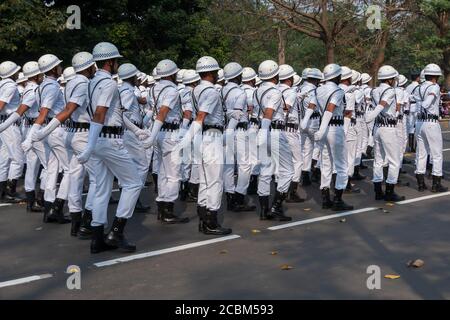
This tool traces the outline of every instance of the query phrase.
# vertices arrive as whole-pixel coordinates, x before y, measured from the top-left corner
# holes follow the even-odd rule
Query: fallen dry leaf
[[[415,259],[417,260],[412,260],[407,263],[408,267],[420,268],[421,267],[424,265],[424,261],[420,259]]]
[[[386,202],[386,206],[390,206],[390,207],[394,206],[394,203],[389,203],[391,202],[387,203]]]
[[[276,255],[279,253],[275,251],[273,251],[272,250],[271,255]]]
[[[222,250],[221,249],[220,254],[225,254],[229,252],[226,250]]]
[[[254,228],[251,232],[255,234],[258,233],[259,233],[262,231],[255,229]]]
[[[34,230],[38,231],[41,231],[43,228],[44,227],[39,227]]]
[[[311,211],[311,208],[305,208],[302,210],[307,211]]]
[[[385,275],[384,278],[391,279],[397,279],[401,277],[399,275],[395,275],[387,274],[389,275]]]
[[[383,208],[383,213],[389,213],[389,211],[384,209]]]
[[[340,220],[341,223],[345,223],[346,221],[346,219],[344,218]]]
[[[281,270],[289,270],[293,269],[293,267],[289,265],[285,264],[284,263],[281,267]]]

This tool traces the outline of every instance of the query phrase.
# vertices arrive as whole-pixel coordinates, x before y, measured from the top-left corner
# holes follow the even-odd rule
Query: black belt
[[[24,125],[27,127],[33,126],[35,121],[36,121],[37,118],[29,118],[25,117],[24,120]]]
[[[280,130],[284,130],[286,126],[283,122],[272,122],[271,125],[271,129]]]
[[[319,112],[316,111],[311,115],[310,119],[317,119],[321,118],[321,114]]]
[[[239,122],[236,127],[236,129],[241,129],[245,131],[248,129],[248,123],[246,122]]]
[[[351,126],[355,126],[357,123],[356,118],[351,118],[350,121]]]
[[[79,122],[71,121],[68,126],[68,132],[84,132],[88,131],[90,127],[90,123]]]
[[[356,111],[356,113],[355,113],[357,118],[363,118],[364,116],[364,112]]]
[[[398,115],[398,120],[402,121],[403,119],[403,115]]]
[[[202,131],[204,132],[208,130],[214,129],[218,130],[222,133],[223,133],[224,127],[219,125],[203,125]]]
[[[333,117],[330,121],[328,125],[331,126],[343,126],[344,124],[344,119],[340,117]]]
[[[430,114],[421,113],[417,116],[417,120],[422,121],[428,121],[437,122],[439,120],[439,116]]]
[[[167,131],[172,132],[178,130],[180,126],[179,123],[166,123],[166,122],[162,125],[161,130],[162,131]]]
[[[299,128],[299,125],[297,124],[291,123],[287,123],[285,127],[285,131],[290,132],[297,132]]]
[[[393,118],[376,118],[375,123],[376,126],[379,127],[396,127],[398,122],[397,119]]]
[[[250,124],[255,125],[253,126],[258,126],[258,127],[260,126],[260,122],[259,119],[255,118],[250,118],[249,120]]]
[[[99,137],[110,138],[122,138],[124,131],[123,127],[104,126],[102,129],[100,135],[99,133]]]

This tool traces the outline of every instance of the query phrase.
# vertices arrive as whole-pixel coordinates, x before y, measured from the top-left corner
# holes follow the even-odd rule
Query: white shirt
[[[303,85],[299,87],[299,91],[297,94],[297,99],[299,102],[302,114],[304,115],[310,104],[310,103],[315,101],[316,90],[316,86],[306,80]],[[320,128],[320,109],[316,106],[313,114],[308,122],[307,127],[312,128]]]
[[[205,117],[204,124],[209,125],[224,126],[224,113],[220,96],[220,93],[216,90],[214,85],[210,81],[201,80],[200,84],[196,86],[193,92],[194,103],[197,107],[199,111],[209,114]]]
[[[71,119],[76,122],[90,123],[91,119],[87,112],[88,100],[88,89],[89,79],[83,75],[77,74],[74,78],[67,83],[65,89],[65,97],[66,103],[74,103],[78,105],[78,106],[71,115]]]
[[[20,102],[20,95],[17,86],[16,82],[11,79],[7,78],[0,81],[0,100],[6,103],[0,112],[0,115],[9,115],[17,110],[19,106]]]
[[[352,118],[355,118],[355,108],[356,104],[355,93],[355,87],[350,85],[349,87],[348,85],[341,83],[340,82],[339,87],[343,89],[345,93],[343,102],[344,104],[344,110],[347,111],[352,111]]]
[[[116,81],[112,79],[112,75],[104,69],[98,69],[94,77],[90,82],[88,87],[88,91],[90,103],[88,109],[93,117],[98,106],[102,106],[108,108],[104,123],[105,126],[112,126],[121,127],[123,122],[119,98],[119,93],[117,83]]]
[[[134,88],[131,84],[126,81],[125,80],[119,90],[119,99],[120,97],[122,107],[125,111],[129,119],[136,124],[141,125],[142,123],[141,109],[135,94]]]
[[[391,117],[396,117],[396,100],[395,89],[385,83],[381,83],[378,87],[374,89],[373,93],[373,97],[375,104],[379,105],[381,101],[385,101],[387,103],[383,110],[381,111],[380,115],[385,116]]]
[[[48,116],[49,118],[53,118],[65,108],[65,104],[63,94],[60,86],[56,79],[52,77],[46,77],[40,85],[38,90],[36,90],[37,97],[36,98],[39,104],[40,108],[45,108],[49,109]]]
[[[283,97],[283,100],[285,104],[288,109],[288,117],[287,121],[288,123],[299,124],[299,105],[297,97],[297,88],[295,87],[289,87],[288,85],[284,84],[280,84],[279,83],[278,88],[282,93]]]
[[[197,111],[194,107],[193,100],[192,102],[193,87],[189,86],[186,86],[180,93],[182,109],[184,111],[188,111],[192,112],[192,119],[196,119]]]
[[[265,81],[260,86],[255,93],[254,105],[258,107],[259,110],[261,110],[260,115],[261,119],[264,116],[265,109],[269,108],[274,110],[272,122],[280,122],[285,123],[282,94],[275,84],[271,82]]]
[[[166,117],[165,122],[170,123],[180,123],[182,120],[183,113],[182,115],[181,100],[180,95],[176,84],[170,81],[166,80],[160,80],[152,89],[152,95],[155,102],[155,106],[158,114],[162,106],[167,106],[170,110]]]
[[[234,118],[240,122],[248,122],[247,101],[247,96],[244,90],[234,82],[228,82],[222,89],[220,94],[221,94],[222,101],[228,118]]]
[[[414,99],[418,96],[415,95],[418,94],[419,83],[416,81],[414,81],[405,88],[407,89],[405,89],[408,94],[409,98],[409,108],[410,112],[417,112],[416,100]]]
[[[333,117],[343,118],[343,116],[345,105],[343,101],[345,93],[337,84],[331,81],[327,81],[326,83],[318,87],[313,101],[310,101],[321,109],[321,115],[325,112],[327,107],[329,103],[336,105],[333,112]]]
[[[440,88],[438,84],[434,84],[430,81],[426,81],[421,84],[419,90],[422,101],[420,105],[421,111],[430,114],[439,116],[440,93]]]
[[[26,105],[29,108],[26,113],[26,117],[33,119],[37,118],[39,115],[39,106],[36,99],[36,90],[37,90],[39,86],[34,82],[33,81],[29,81],[26,86],[22,95],[21,105],[22,104]]]
[[[254,106],[253,98],[255,90],[257,89],[247,84],[242,84],[241,87],[244,91],[246,93],[247,101],[247,110],[252,110],[251,115],[252,118],[258,118],[258,108]]]

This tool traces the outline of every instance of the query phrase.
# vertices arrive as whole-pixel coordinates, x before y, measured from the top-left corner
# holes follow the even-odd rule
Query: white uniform
[[[405,89],[409,96],[409,100],[408,107],[409,112],[407,124],[407,130],[408,134],[414,134],[415,132],[415,128],[418,109],[417,111],[417,104],[415,98],[418,97],[418,91],[420,84],[416,81],[412,81]]]
[[[247,100],[247,110],[252,110],[249,115],[248,129],[247,133],[249,144],[248,149],[249,151],[248,160],[251,166],[251,175],[259,175],[258,156],[258,149],[256,143],[254,143],[257,139],[259,128],[260,119],[259,118],[257,107],[255,108],[253,100],[254,93],[257,89],[246,84],[240,86],[246,94]]]
[[[363,153],[366,153],[367,147],[369,146],[373,147],[373,138],[372,133],[373,131],[374,121],[368,124],[365,120],[365,116],[374,109],[372,100],[371,95],[373,89],[366,84],[364,84],[360,87],[363,93],[363,102],[362,106],[363,116],[363,121],[361,122],[362,134],[362,143],[361,148]]]
[[[121,195],[115,217],[129,219],[132,215],[142,187],[144,187],[135,163],[126,149],[123,144],[122,135],[122,111],[120,108],[119,93],[116,82],[112,78],[111,74],[104,70],[100,69],[96,73],[94,77],[90,82],[88,89],[89,98],[90,102],[88,108],[91,118],[95,113],[97,106],[102,106],[108,108],[106,114],[103,128],[93,152],[88,162],[91,162],[95,173],[96,191],[96,198],[94,203],[92,215],[93,215],[92,226],[107,225],[107,211],[113,184],[114,176],[116,176],[122,188]],[[115,133],[107,133],[108,130]]]
[[[353,176],[357,149],[357,144],[358,140],[357,131],[356,127],[357,127],[355,111],[356,99],[355,94],[356,86],[348,86],[342,83],[338,86],[345,91],[344,100],[344,110],[347,112],[352,112],[350,125],[346,134],[346,140],[347,160],[348,168],[347,173],[349,177]]]
[[[358,86],[354,86],[355,88],[354,95],[355,93],[355,105],[354,118],[356,118],[356,124],[355,128],[357,137],[356,154],[354,164],[354,166],[359,166],[361,162],[362,156],[366,149],[363,148],[364,140],[368,138],[366,137],[367,133],[367,128],[365,120],[364,103],[365,103],[363,89]]]
[[[398,114],[398,118],[397,133],[399,137],[399,140],[401,144],[400,148],[401,156],[401,163],[403,160],[403,156],[406,149],[408,139],[407,130],[407,120],[404,113],[405,107],[407,103],[408,99],[407,93],[403,87],[396,87],[395,90],[397,102],[400,106],[400,109]]]
[[[417,140],[416,161],[416,174],[425,174],[426,172],[427,156],[430,155],[433,167],[432,174],[433,176],[442,177],[442,171],[443,159],[442,152],[443,144],[441,128],[439,122],[439,114],[440,88],[438,84],[434,84],[430,81],[426,81],[421,84],[414,98],[416,102],[417,110],[416,135]]]

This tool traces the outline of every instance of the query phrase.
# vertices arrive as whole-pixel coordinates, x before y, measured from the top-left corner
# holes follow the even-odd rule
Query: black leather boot
[[[250,195],[255,195],[257,194],[258,176],[256,175],[251,175],[248,189],[247,190],[247,194]]]
[[[154,189],[155,195],[158,195],[158,174],[152,173],[152,176],[154,185]]]
[[[269,208],[270,210],[269,203],[269,196],[259,196],[259,203],[260,205],[259,210],[260,220],[269,220],[273,218],[274,217],[269,214]]]
[[[428,179],[431,179],[432,177],[432,173],[433,167],[431,161],[430,163],[431,159],[430,155],[428,155],[426,165],[426,174]]]
[[[361,159],[359,167],[360,170],[367,169],[368,169],[368,166],[365,165],[362,158]]]
[[[359,181],[360,180],[365,180],[366,178],[367,177],[361,174],[360,173],[360,166],[355,166],[354,169],[354,173],[352,177],[350,178],[353,180]]]
[[[366,153],[367,160],[368,159],[373,159],[373,147],[371,146],[367,146]]]
[[[36,200],[35,193],[35,191],[28,191],[30,192],[26,192],[27,202],[27,211],[30,212],[43,212],[43,210],[44,208],[40,206]]]
[[[157,220],[161,220],[162,216],[163,216],[163,212],[165,209],[165,207],[166,203],[164,202],[156,202],[157,206]]]
[[[282,205],[287,196],[287,193],[281,193],[277,190],[275,194],[275,196],[271,210],[271,214],[272,218],[268,220],[287,221],[291,221],[292,219],[293,218],[284,215],[284,211]]]
[[[136,251],[136,246],[128,242],[124,235],[124,229],[127,222],[127,219],[115,217],[110,231],[106,237],[105,243],[111,247],[117,247],[120,251],[125,252],[132,252]]]
[[[423,174],[416,174],[416,178],[419,192],[423,192],[428,189],[425,183],[425,175]]]
[[[163,209],[161,221],[164,224],[179,224],[188,223],[190,219],[186,217],[182,218],[174,215],[174,203],[172,202],[165,202],[164,211]]]
[[[47,217],[50,222],[58,222],[56,223],[63,224],[70,223],[70,219],[65,218],[63,210],[64,208],[65,200],[57,198],[53,204],[53,205],[49,212]]]
[[[43,209],[44,205],[44,192],[43,190],[39,190],[37,194],[37,201],[38,205],[42,207]]]
[[[201,206],[197,206],[197,212],[199,220],[198,228],[199,232],[203,232],[204,228],[205,219],[207,210],[206,207]]]
[[[227,207],[227,211],[234,211],[234,194],[230,193],[226,193],[226,199]]]
[[[311,185],[310,172],[306,171],[302,171],[301,174],[301,179],[303,188],[304,187],[309,186]]]
[[[25,200],[18,196],[18,195],[16,191],[17,184],[17,180],[15,179],[11,179],[13,180],[8,180],[6,186],[5,197],[4,195],[5,202],[12,203],[18,203]]]
[[[196,203],[198,200],[198,196],[199,184],[197,184],[189,183],[188,192],[188,196],[186,200],[189,203]]]
[[[299,182],[291,182],[289,191],[288,196],[286,200],[287,203],[301,203],[305,201],[306,200],[298,196],[297,191]]]
[[[382,188],[382,182],[374,182],[375,200],[384,200],[385,195]]]
[[[432,181],[432,187],[431,191],[434,193],[447,192],[449,188],[442,186],[441,181],[441,177],[439,176],[434,176],[433,174]]]
[[[346,188],[344,192],[348,194],[352,194],[359,193],[361,192],[360,188],[355,187],[351,184],[350,179],[349,177],[348,182]]]
[[[331,209],[333,205],[333,202],[331,201],[330,194],[330,190],[329,188],[326,188],[322,189],[322,209]]]
[[[342,199],[343,191],[345,190],[340,190],[336,189],[335,191],[335,195],[334,197],[332,210],[335,211],[342,211],[353,210],[354,207],[345,203]]]
[[[182,181],[180,185],[179,196],[179,200],[182,201],[186,201],[187,197],[188,197],[189,189],[189,185],[188,181]]]
[[[56,219],[52,218],[49,218],[50,211],[51,211],[53,207],[53,203],[48,201],[44,201],[44,209],[43,222],[45,223],[49,223],[56,222]]]
[[[408,136],[408,140],[409,150],[411,153],[415,153],[416,152],[415,139],[415,135],[413,134],[409,134]]]
[[[94,254],[99,253],[105,251],[112,250],[117,248],[117,246],[111,246],[105,243],[104,227],[103,225],[101,226],[93,226],[91,227],[92,233],[92,238],[91,242],[90,249],[91,254]]]
[[[206,212],[204,225],[203,226],[203,233],[209,235],[227,235],[232,233],[232,229],[226,228],[221,227],[219,223],[218,222],[217,215],[217,211],[215,211],[207,210]]]
[[[0,184],[0,202],[5,202],[4,199],[5,201],[4,197],[5,197],[7,181],[1,181]]]
[[[396,185],[392,184],[386,183],[385,201],[389,201],[393,202],[402,201],[406,199],[404,198],[406,197],[397,195],[394,190],[395,186]]]
[[[79,229],[81,224],[82,214],[81,212],[73,212],[75,213],[70,213],[71,217],[71,236],[77,237]]]
[[[140,199],[138,199],[135,207],[135,211],[138,212],[148,212],[150,210],[150,206],[146,206],[141,203]]]
[[[311,177],[311,182],[318,183],[320,183],[321,179],[321,170],[318,168],[314,167],[312,168]]]
[[[386,181],[388,177],[389,169],[389,167],[387,166],[385,167],[383,167],[383,177],[384,181]]]
[[[81,224],[78,233],[78,238],[84,240],[91,239],[92,237],[92,229],[91,225],[92,219],[92,211],[85,209],[81,220]]]
[[[254,211],[256,210],[256,206],[251,206],[245,203],[245,195],[237,192],[235,192],[234,195],[233,200],[234,204],[233,211],[236,212],[247,212]]]
[[[335,189],[336,183],[337,175],[338,174],[334,173],[333,172],[331,180],[331,184],[330,185],[332,189]]]

